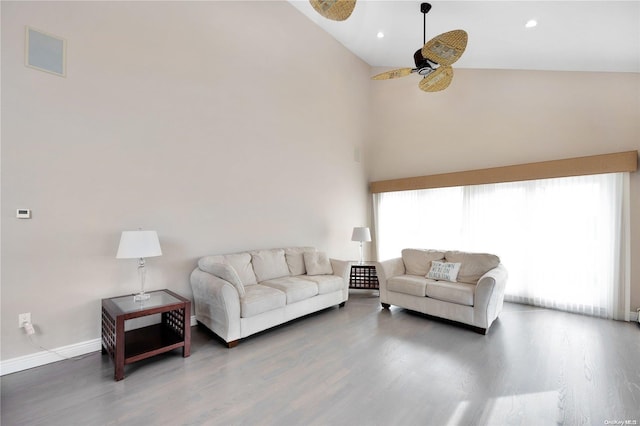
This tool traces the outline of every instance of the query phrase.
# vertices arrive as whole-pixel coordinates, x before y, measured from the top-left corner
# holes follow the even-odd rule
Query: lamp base
[[[135,302],[144,301],[150,299],[150,294],[146,293],[141,293],[134,295],[134,300]]]

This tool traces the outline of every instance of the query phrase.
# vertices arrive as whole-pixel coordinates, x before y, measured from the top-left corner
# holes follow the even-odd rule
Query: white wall
[[[121,231],[141,228],[158,230],[164,256],[148,259],[148,288],[169,288],[190,298],[189,275],[200,255],[282,246],[313,245],[337,258],[358,258],[358,245],[350,241],[351,228],[367,222],[367,186],[363,162],[354,162],[354,149],[364,150],[369,111],[369,67],[322,31],[286,2],[1,2],[2,11],[2,299],[1,360],[38,352],[17,327],[17,314],[30,311],[42,346],[55,348],[100,337],[100,299],[137,290],[136,261],[114,259]],[[66,79],[24,67],[24,40],[25,24],[62,37],[69,41]],[[33,208],[33,220],[16,220],[16,208]]]
[[[419,77],[413,76],[395,80],[371,82],[372,114],[371,164],[368,173],[371,181],[444,173],[634,150],[640,150],[640,74],[618,73],[556,72],[456,69],[452,85],[441,93],[424,93],[417,88]],[[640,173],[631,174],[631,304],[634,312],[640,305],[640,221]]]

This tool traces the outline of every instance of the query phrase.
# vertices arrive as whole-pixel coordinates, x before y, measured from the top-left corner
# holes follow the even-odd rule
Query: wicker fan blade
[[[466,48],[468,36],[465,30],[454,30],[439,35],[428,41],[422,48],[422,55],[423,57],[439,64],[447,66],[452,64],[457,61],[464,52]]]
[[[390,71],[385,72],[371,77],[372,80],[384,80],[391,79],[408,76],[413,72],[413,68],[401,68]]]
[[[336,21],[344,21],[349,17],[355,8],[356,0],[309,0],[313,8],[321,15],[328,19]]]
[[[451,82],[453,77],[453,69],[449,66],[441,66],[422,79],[419,84],[419,88],[424,91],[429,92],[435,92],[443,90],[447,88]]]

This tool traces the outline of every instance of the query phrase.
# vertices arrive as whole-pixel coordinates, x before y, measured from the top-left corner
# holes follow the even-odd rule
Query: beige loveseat
[[[415,249],[404,249],[402,253],[402,257],[380,262],[382,271],[378,274],[380,289],[380,299],[383,307],[388,309],[392,305],[467,325],[475,331],[485,334],[502,309],[508,272],[497,256],[489,254]]]
[[[324,254],[311,247],[292,247],[286,248],[250,251],[232,254],[207,256],[199,259],[198,266],[192,273],[190,279],[193,292],[196,319],[225,341],[230,348],[236,345],[240,339],[299,317],[336,305],[343,306],[348,298],[348,277],[351,262],[329,259]]]

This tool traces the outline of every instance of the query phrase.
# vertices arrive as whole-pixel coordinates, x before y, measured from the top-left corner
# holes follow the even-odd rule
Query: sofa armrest
[[[196,268],[191,274],[190,280],[194,298],[194,307],[196,319],[202,323],[227,342],[229,342],[240,339],[241,335],[240,326],[240,297],[236,288],[229,282],[209,273]]]
[[[377,273],[379,284],[379,289],[381,302],[387,303],[387,280],[392,277],[405,274],[405,268],[403,260],[400,257],[387,260],[382,262],[378,262]]]
[[[346,300],[348,300],[349,286],[349,281],[352,262],[350,261],[345,261],[337,259],[330,259],[331,265],[333,271],[333,275],[340,276],[342,279],[344,284],[343,288],[343,292]]]
[[[488,328],[501,312],[503,306],[505,289],[508,276],[508,273],[504,265],[500,264],[497,267],[487,272],[481,277],[476,286],[474,300],[474,317],[476,322],[480,322],[479,327]]]

